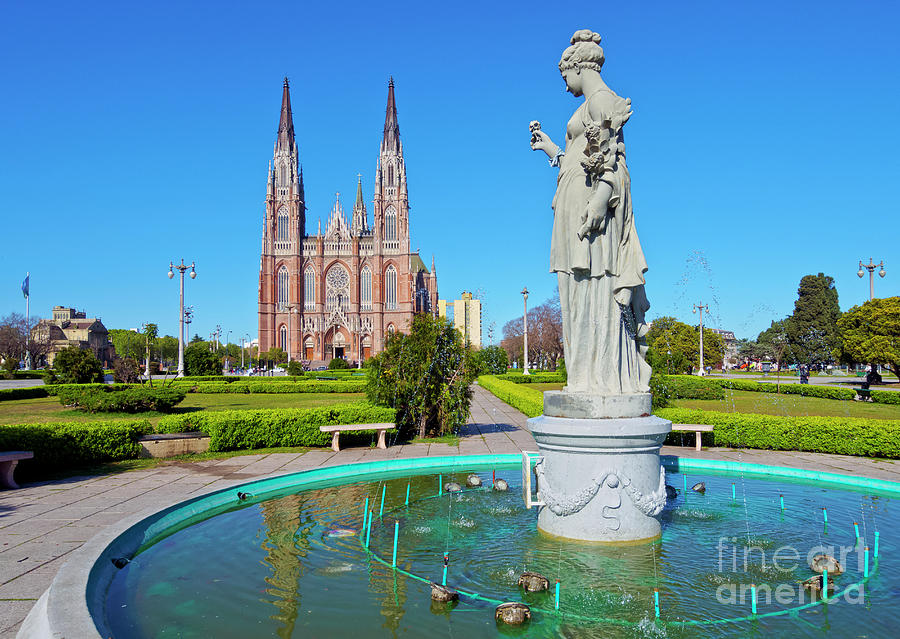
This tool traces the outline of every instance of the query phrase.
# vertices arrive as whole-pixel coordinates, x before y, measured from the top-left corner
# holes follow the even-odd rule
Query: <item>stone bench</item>
[[[701,449],[701,433],[706,432],[713,432],[714,427],[711,425],[689,424],[672,424],[672,432],[695,432],[696,436],[695,445],[695,450],[700,451]]]
[[[357,431],[374,430],[378,431],[377,447],[383,449],[387,449],[385,432],[390,431],[394,431],[396,426],[392,423],[376,423],[372,424],[358,424],[340,425],[320,426],[320,432],[333,432],[332,445],[333,452],[340,452],[339,439],[341,431]]]
[[[0,487],[14,489],[19,488],[14,479],[14,472],[19,460],[30,459],[34,457],[33,451],[7,451],[5,452],[0,452]]]

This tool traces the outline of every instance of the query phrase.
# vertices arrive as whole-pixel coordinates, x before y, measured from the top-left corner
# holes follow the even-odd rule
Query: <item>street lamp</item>
[[[864,269],[868,270],[870,283],[870,301],[874,299],[874,272],[876,268],[880,268],[879,275],[883,279],[887,273],[884,269],[883,259],[877,266],[870,256],[870,264],[863,264],[861,260],[859,262],[859,269],[857,273],[858,277],[862,278],[864,275]]]
[[[225,371],[229,371],[229,355],[228,348],[230,337],[231,330],[226,331],[225,350]]]
[[[698,305],[693,305],[692,313],[697,313],[698,309],[700,321],[699,327],[700,331],[700,368],[699,375],[703,377],[705,373],[704,366],[704,358],[703,335],[703,313],[704,311],[708,312],[708,305],[704,306],[702,303]]]
[[[528,344],[527,321],[527,301],[529,292],[525,286],[521,293],[523,296],[524,311],[523,318],[523,337],[524,335],[523,353],[524,375],[530,375],[528,368]]]
[[[245,340],[249,342],[250,338],[249,334],[245,334],[245,335],[241,337],[242,348],[241,349],[241,366],[242,370],[245,368],[244,363],[244,348]]]
[[[184,275],[188,268],[191,270],[190,274],[191,280],[196,278],[195,264],[192,262],[189,266],[184,264],[183,257],[181,263],[177,265],[170,261],[170,269],[168,273],[169,280],[174,277],[174,269],[178,270],[180,274],[179,320],[179,339],[178,368],[177,377],[184,377],[184,325],[185,321],[184,296]]]

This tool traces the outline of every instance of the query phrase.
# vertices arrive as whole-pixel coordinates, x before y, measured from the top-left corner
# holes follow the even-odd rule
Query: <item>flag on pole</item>
[[[22,287],[22,291],[25,298],[29,298],[29,284],[30,274],[31,273],[27,274],[25,279],[23,282]]]

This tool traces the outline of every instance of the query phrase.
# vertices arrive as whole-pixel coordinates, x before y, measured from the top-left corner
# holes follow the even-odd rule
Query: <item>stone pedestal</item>
[[[659,450],[671,428],[671,422],[650,415],[650,394],[603,396],[591,396],[552,391],[544,394],[545,415],[528,420],[528,425],[543,457],[535,469],[539,497],[544,503],[538,516],[538,528],[545,533],[567,539],[609,543],[651,540],[660,536],[661,528],[656,517],[666,504],[665,475],[659,460]]]

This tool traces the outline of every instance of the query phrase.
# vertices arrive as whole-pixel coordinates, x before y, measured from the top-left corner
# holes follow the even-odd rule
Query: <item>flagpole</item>
[[[26,290],[25,297],[26,301],[25,330],[26,334],[25,339],[25,370],[32,370],[32,360],[29,348],[30,344],[30,329],[29,324],[30,302],[30,272],[26,272]]]

